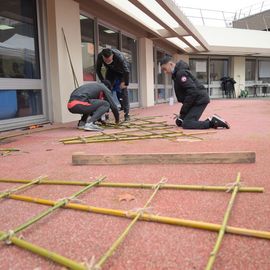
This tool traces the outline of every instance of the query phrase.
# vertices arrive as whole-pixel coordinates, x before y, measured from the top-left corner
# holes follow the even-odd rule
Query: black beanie
[[[112,54],[113,53],[111,49],[110,48],[106,48],[104,49],[103,49],[101,53],[103,57],[104,56],[106,58],[110,57]]]

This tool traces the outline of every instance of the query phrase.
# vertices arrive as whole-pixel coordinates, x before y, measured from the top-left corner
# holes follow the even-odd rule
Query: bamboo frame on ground
[[[87,270],[87,268],[82,264],[65,257],[56,253],[41,247],[19,238],[14,236],[13,236],[9,239],[12,244],[13,244],[24,249],[41,256],[51,260],[59,264],[74,270]],[[0,231],[0,237],[5,233]]]
[[[30,187],[35,184],[39,184],[42,179],[45,179],[43,178],[45,177],[42,176],[38,177],[38,178],[28,182],[28,183],[25,184],[21,186],[7,190],[3,192],[0,192],[0,199],[3,198],[7,197],[11,194],[20,190],[26,189],[26,188]]]
[[[111,133],[107,133],[101,132],[101,134],[97,134],[90,136],[80,136],[62,139],[59,141],[65,144],[95,143],[102,142],[123,141],[127,141],[147,139],[174,139],[177,137],[187,137],[191,139],[202,140],[202,138],[196,136],[202,134],[215,133],[215,131],[202,131],[190,133],[183,133],[185,132],[171,129],[176,126],[167,124],[166,121],[157,122],[144,119],[135,118],[135,119],[127,123],[123,123],[119,125],[114,125],[110,123],[106,127],[112,127],[116,129],[129,129],[129,131],[124,131]],[[154,132],[158,130],[160,132]],[[140,132],[140,134],[137,133]]]
[[[95,265],[94,268],[95,269],[100,269],[107,260],[108,258],[112,256],[114,252],[123,241],[128,234],[131,229],[139,219],[149,205],[159,189],[161,185],[165,183],[165,178],[163,181],[163,179],[158,183],[157,183],[153,193],[152,194],[148,200],[142,208],[136,211],[136,215],[131,222],[124,231],[117,239],[112,245],[98,261]]]
[[[155,222],[165,224],[180,226],[199,229],[218,232],[222,225],[206,222],[196,221],[184,219],[168,217],[164,216],[149,214],[142,214],[140,219],[144,221]],[[120,217],[129,218],[133,218],[137,214],[134,212],[129,212],[128,217],[126,211],[115,209],[103,208],[82,204],[73,203],[69,203],[63,206],[65,208],[100,214]],[[270,240],[270,232],[266,231],[262,231],[229,226],[226,227],[226,232],[232,234],[247,236],[265,239]],[[40,204],[47,205],[54,205],[56,202],[52,200],[48,200],[40,198],[35,198],[27,196],[17,195],[14,194],[9,197],[11,199],[18,200]]]
[[[228,191],[229,186],[220,186],[198,185],[187,185],[169,184],[165,184],[160,187],[160,189],[179,190],[183,190],[206,191],[219,191],[221,192]],[[151,189],[154,187],[154,184],[138,183],[127,183],[101,182],[95,187],[100,187],[123,188],[130,188]],[[52,185],[66,185],[85,186],[90,184],[93,182],[73,181],[51,180],[47,180],[43,179],[39,184]],[[264,192],[264,187],[247,187],[239,186],[239,192]],[[8,183],[28,183],[32,180],[20,179],[0,179],[0,184],[1,182]]]
[[[0,241],[5,240],[17,233],[27,228],[31,225],[38,221],[44,217],[50,214],[59,208],[63,206],[69,202],[70,201],[74,199],[81,194],[91,188],[97,184],[101,181],[105,179],[105,177],[99,177],[97,180],[85,187],[81,190],[75,193],[69,197],[68,198],[64,198],[58,201],[50,208],[44,211],[30,219],[28,221],[12,230],[8,230],[10,231],[6,233],[3,233],[0,237]]]
[[[152,215],[141,213],[138,219],[148,221],[156,222],[173,225],[183,226],[187,227],[213,231],[221,231],[222,225],[203,222],[166,217]],[[101,208],[90,206],[71,203],[66,199],[64,199],[59,202],[66,201],[60,207],[68,208],[90,212],[134,219],[139,214],[136,212],[129,212],[128,217],[126,211],[117,210],[113,209]],[[38,251],[35,252],[31,247],[32,244],[28,242],[24,247],[24,248],[42,256],[49,258],[58,263],[73,269],[87,269],[87,267],[73,261],[55,253],[50,257],[45,249],[38,247]],[[227,226],[225,231],[228,233],[236,234],[261,238],[270,240],[270,232],[253,230]],[[55,206],[58,202],[48,200],[44,200],[39,198],[34,198],[12,194],[7,197],[13,199]],[[118,187],[130,187],[130,184],[132,187],[147,188],[152,188],[156,185],[146,184],[139,184],[135,185],[131,183],[107,183],[111,186]],[[172,189],[186,189],[191,185],[165,185],[159,187],[159,189],[163,188]],[[96,182],[87,183],[83,182],[74,182],[58,181],[59,184],[85,185],[87,186],[84,190],[91,184]],[[0,182],[9,182],[30,183],[30,180],[14,180],[0,179]],[[10,239],[15,245],[22,246],[18,241],[23,241],[11,235]],[[55,184],[57,181],[43,180],[41,184]],[[262,192],[263,188],[255,188],[257,192]],[[218,191],[222,188],[225,192],[224,188],[228,191],[228,187],[223,187],[219,187]],[[0,232],[1,240],[4,233]],[[210,186],[202,186],[205,191],[205,188]],[[211,186],[209,190],[214,190],[211,188],[216,188]],[[101,184],[97,183],[97,186],[102,186]],[[198,186],[195,186],[195,190],[197,190]],[[241,190],[246,192],[251,190]],[[238,185],[238,192],[240,189]]]
[[[214,264],[216,257],[221,245],[221,243],[225,234],[226,228],[231,211],[233,205],[237,194],[239,189],[240,181],[240,173],[238,173],[237,178],[237,179],[234,185],[233,190],[230,201],[229,200],[228,206],[226,210],[222,224],[220,229],[219,232],[216,243],[211,253],[206,267],[205,270],[211,270]]]

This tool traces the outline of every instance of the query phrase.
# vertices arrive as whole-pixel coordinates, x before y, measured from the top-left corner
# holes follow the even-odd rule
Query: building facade
[[[191,72],[207,87],[211,98],[225,98],[221,85],[220,78],[230,76],[236,80],[236,97],[242,89],[254,87],[255,82],[270,83],[270,60],[267,56],[243,55],[239,53],[209,50],[203,36],[191,25],[181,13],[173,13],[174,7],[170,0],[154,2],[160,7],[164,6],[178,24],[174,29],[153,14],[148,13],[150,8],[141,5],[139,1],[57,0],[17,0],[1,1],[0,25],[0,130],[7,130],[45,122],[62,123],[77,120],[78,116],[69,113],[66,106],[70,94],[74,89],[78,80],[79,85],[90,83],[97,80],[95,69],[97,54],[104,48],[116,48],[123,52],[130,66],[130,79],[129,94],[131,107],[146,107],[165,102],[174,95],[171,78],[161,73],[159,61],[165,54],[170,55],[176,60],[182,59],[190,63]],[[148,16],[149,20],[148,25],[145,20],[123,11],[127,2]],[[186,38],[188,32],[192,37]],[[151,26],[155,22],[158,27]],[[177,37],[172,37],[172,32]]]

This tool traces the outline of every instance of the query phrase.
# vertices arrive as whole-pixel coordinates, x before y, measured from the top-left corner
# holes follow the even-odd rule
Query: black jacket
[[[71,94],[69,102],[73,100],[76,100],[83,101],[91,103],[90,100],[93,99],[103,99],[107,101],[110,105],[110,107],[113,113],[116,122],[119,122],[119,114],[117,106],[114,101],[112,95],[111,91],[107,88],[106,88],[104,84],[100,83],[89,83],[81,86],[74,90]]]
[[[204,86],[194,77],[190,71],[188,64],[181,60],[175,64],[176,65],[172,75],[172,78],[174,82],[174,88],[177,100],[183,104],[180,111],[180,118],[183,119],[190,109],[195,105],[206,104],[210,102],[209,96]]]
[[[128,64],[122,53],[118,50],[116,49],[112,49],[113,53],[113,62],[110,64],[109,65],[104,62],[103,59],[102,54],[100,53],[98,54],[96,68],[96,72],[100,80],[102,81],[105,79],[104,78],[101,72],[102,65],[104,65],[106,68],[107,69],[113,70],[114,72],[119,73],[122,77],[123,75],[123,82],[124,80],[126,86],[130,85],[129,84],[129,69]]]

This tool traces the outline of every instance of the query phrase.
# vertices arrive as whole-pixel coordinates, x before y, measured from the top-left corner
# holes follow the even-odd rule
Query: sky
[[[243,8],[248,8],[252,5],[256,5],[254,6],[258,8],[260,7],[262,2],[266,4],[270,5],[270,1],[268,0],[264,1],[252,0],[224,0],[226,1],[218,0],[215,1],[211,0],[173,0],[176,2],[181,6],[188,7],[192,7],[206,9],[218,10],[235,12],[236,11]]]
[[[184,13],[191,21],[195,25],[203,25],[221,27],[227,26],[231,26],[233,20],[244,18],[270,8],[270,0],[259,1],[257,0],[201,0],[174,0],[181,8]],[[189,9],[191,8],[197,8],[195,9]],[[202,8],[202,11],[198,10]],[[262,7],[262,2],[263,4],[263,10]],[[226,20],[223,19],[226,18]]]

